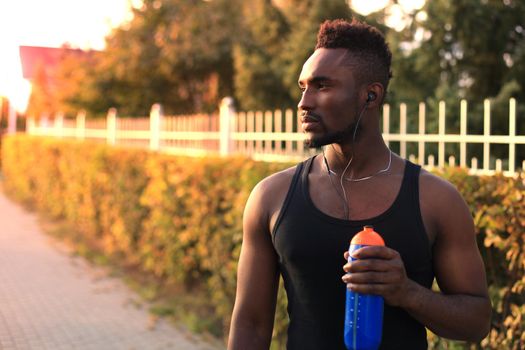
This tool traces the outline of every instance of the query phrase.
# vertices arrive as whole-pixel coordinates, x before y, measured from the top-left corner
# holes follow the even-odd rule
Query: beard
[[[341,130],[329,132],[327,131],[325,126],[321,119],[320,121],[325,133],[321,135],[312,137],[304,141],[305,146],[309,148],[320,148],[323,146],[335,143],[341,144],[349,142],[353,142],[354,131],[358,137],[360,127],[355,131],[357,126],[355,121],[353,122],[345,128]]]

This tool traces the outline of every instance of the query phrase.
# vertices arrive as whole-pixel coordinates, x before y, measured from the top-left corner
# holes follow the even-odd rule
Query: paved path
[[[163,320],[156,321],[148,314],[147,307],[140,308],[135,301],[140,299],[119,280],[109,276],[104,269],[93,267],[80,258],[71,256],[39,229],[35,214],[28,214],[19,206],[10,202],[0,191],[0,350],[50,349],[54,350],[71,349],[115,350],[141,349],[201,349],[209,350],[218,348],[197,340],[187,332],[176,328]]]

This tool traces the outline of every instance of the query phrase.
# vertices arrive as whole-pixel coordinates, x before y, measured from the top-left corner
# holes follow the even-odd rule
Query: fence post
[[[455,156],[451,155],[450,157],[449,155],[448,162],[448,166],[451,167],[455,167],[456,160]]]
[[[386,145],[389,146],[390,142],[389,143],[390,125],[390,107],[388,104],[384,104],[383,107],[383,131],[382,129],[383,136],[385,140]]]
[[[434,154],[433,156],[432,154],[428,156],[428,167],[429,169],[433,169],[435,166],[435,159]]]
[[[35,122],[34,117],[30,116],[32,117],[28,117],[27,122],[26,133],[29,135],[31,135],[35,134]]]
[[[85,122],[86,114],[85,110],[80,110],[82,111],[79,111],[76,117],[76,138],[82,140],[86,139],[85,138]]]
[[[43,114],[42,114],[39,121],[39,125],[43,135],[49,136],[51,132],[48,130],[50,122],[49,121],[49,117],[47,113]]]
[[[515,174],[515,163],[516,155],[515,153],[516,145],[514,141],[516,134],[516,101],[514,97],[509,100],[509,134],[510,138],[509,143],[509,163],[508,165],[510,174]]]
[[[496,173],[501,173],[503,168],[502,164],[502,160],[500,159],[496,159],[495,165],[495,169]]]
[[[55,137],[62,138],[63,136],[64,115],[62,112],[61,112],[60,112],[56,114],[54,121],[54,131]]]
[[[162,107],[158,102],[152,105],[150,112],[150,150],[154,151],[158,151],[160,148],[160,143],[161,125],[162,127],[161,119],[163,114]]]
[[[263,132],[271,134],[272,132],[272,120],[273,118],[272,111],[268,110],[268,111],[264,112],[264,125]],[[268,153],[267,154],[272,152],[272,141],[267,139],[265,139],[264,144],[265,142],[263,154],[264,153]]]
[[[470,173],[475,174],[478,172],[478,159],[475,157],[474,156],[471,160],[471,166]]]
[[[467,133],[467,101],[463,99],[460,102],[460,133],[462,141],[460,143],[460,167],[465,168],[467,167],[467,144],[465,140]]]
[[[116,124],[117,112],[116,108],[110,108],[108,111],[106,125],[107,139],[107,143],[111,145],[115,145],[116,143]]]
[[[426,132],[426,106],[424,102],[420,102],[419,105],[419,134],[423,136]],[[424,139],[423,139],[418,142],[418,160],[420,165],[423,166],[425,163],[425,143]]]
[[[445,135],[445,116],[446,106],[444,101],[439,101],[438,116],[439,120],[438,122],[439,126],[438,127],[438,132],[440,136],[440,140],[438,143],[438,167],[442,169],[445,165],[445,143],[446,142],[442,141]]]
[[[491,127],[490,104],[490,100],[485,98],[484,103],[484,134],[485,140],[483,144],[483,167],[484,171],[488,171],[490,167],[490,141]]]
[[[288,108],[285,112],[285,127],[286,133],[292,133],[293,131],[293,118],[294,114],[293,110],[289,109]],[[293,146],[293,141],[286,140],[286,154],[292,154]]]
[[[407,133],[407,107],[405,103],[401,103],[400,106],[400,130],[399,132],[401,136],[400,147],[400,154],[401,158],[405,158],[407,157],[406,146],[406,142],[405,138]]]
[[[230,154],[232,150],[231,143],[232,143],[231,134],[232,121],[235,115],[235,111],[233,98],[229,97],[226,97],[222,99],[220,107],[220,156],[226,156]]]

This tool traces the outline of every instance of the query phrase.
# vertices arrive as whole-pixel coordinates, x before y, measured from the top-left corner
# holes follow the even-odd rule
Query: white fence
[[[232,98],[224,98],[218,115],[165,116],[158,104],[153,106],[149,117],[139,118],[119,118],[115,109],[110,109],[105,119],[86,119],[85,113],[79,113],[75,119],[66,119],[58,114],[51,123],[44,119],[40,120],[38,126],[32,118],[28,120],[27,133],[34,135],[41,135],[68,138],[98,140],[107,144],[146,148],[167,153],[197,156],[214,155],[247,155],[257,160],[270,161],[298,161],[316,153],[303,145],[304,138],[300,126],[300,119],[295,111],[235,112]],[[491,174],[502,172],[509,177],[525,169],[525,159],[521,163],[521,168],[516,166],[518,145],[525,145],[525,135],[516,135],[516,99],[509,99],[509,135],[491,135],[491,111],[489,99],[484,102],[483,134],[467,134],[467,101],[460,101],[460,133],[446,133],[445,102],[439,102],[438,125],[437,133],[426,133],[426,107],[424,103],[419,104],[417,133],[407,133],[407,105],[401,104],[399,108],[399,133],[391,133],[391,108],[386,104],[383,109],[383,137],[389,145],[399,147],[398,153],[402,158],[407,158],[428,168],[460,165],[474,174]],[[508,146],[508,157],[504,159],[495,159],[491,155],[491,145],[500,144]],[[467,146],[474,144],[482,145],[481,167],[477,158],[468,158]],[[446,150],[446,144],[454,144],[459,146],[454,154]],[[436,152],[428,152],[428,145],[436,145]],[[417,150],[416,154],[407,154],[407,148]]]

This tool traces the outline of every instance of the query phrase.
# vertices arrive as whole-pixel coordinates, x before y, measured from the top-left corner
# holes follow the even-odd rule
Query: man
[[[361,22],[336,20],[323,23],[318,34],[317,48],[304,65],[298,81],[303,95],[298,105],[307,142],[312,147],[326,146],[322,153],[294,167],[275,174],[261,181],[254,189],[245,208],[243,244],[239,262],[237,294],[230,331],[229,349],[268,349],[271,341],[279,274],[283,276],[288,299],[290,322],[288,332],[288,349],[344,349],[343,331],[344,327],[345,287],[356,292],[383,296],[385,303],[381,349],[427,349],[426,327],[441,337],[479,342],[488,332],[491,314],[483,263],[477,248],[473,220],[466,204],[452,185],[392,153],[383,141],[379,126],[380,112],[390,77],[391,53],[380,31]],[[384,238],[387,247],[363,247],[353,256],[359,260],[344,264],[350,239],[365,225],[372,225]],[[430,290],[435,276],[441,292]]]

